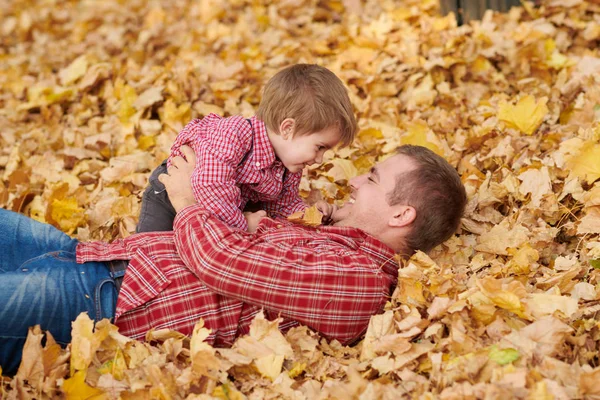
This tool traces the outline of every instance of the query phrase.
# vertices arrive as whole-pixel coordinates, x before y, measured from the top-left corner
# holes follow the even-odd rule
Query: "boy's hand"
[[[327,224],[332,222],[333,221],[332,217],[335,212],[336,212],[338,207],[323,200],[322,200],[315,203],[316,208],[323,214],[323,224]]]
[[[248,226],[248,232],[253,234],[256,230],[259,223],[261,219],[267,216],[267,215],[266,211],[262,210],[260,210],[256,212],[244,212],[243,214],[246,219]]]
[[[190,180],[196,164],[196,157],[192,148],[184,145],[181,149],[186,159],[178,156],[172,159],[171,165],[168,169],[167,174],[161,174],[158,178],[160,182],[164,184],[171,202],[176,212],[190,205],[196,204],[196,200],[193,193]]]

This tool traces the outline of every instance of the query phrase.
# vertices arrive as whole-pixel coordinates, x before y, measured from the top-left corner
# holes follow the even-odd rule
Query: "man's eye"
[[[368,177],[368,181],[375,183],[375,182],[372,177]]]

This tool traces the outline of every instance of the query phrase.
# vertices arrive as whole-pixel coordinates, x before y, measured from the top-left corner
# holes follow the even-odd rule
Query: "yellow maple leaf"
[[[78,207],[76,198],[69,198],[65,199],[54,199],[51,204],[50,208],[51,208],[50,214],[52,219],[58,223],[61,229],[67,233],[71,233],[84,221],[85,215],[85,209]]]
[[[288,376],[293,379],[301,374],[306,370],[307,364],[305,363],[300,363],[296,362],[293,366],[291,370],[288,371]]]
[[[359,173],[352,160],[336,158],[328,162],[333,165],[333,168],[323,174],[324,175],[332,178],[334,182],[347,181],[354,177]]]
[[[138,138],[138,148],[145,151],[148,150],[156,145],[156,137],[154,136],[149,136],[143,135]]]
[[[230,384],[224,384],[214,389],[211,395],[221,400],[242,400],[247,398],[243,394],[236,389],[234,385]]]
[[[118,81],[115,85],[115,94],[120,100],[119,107],[117,111],[117,115],[120,121],[124,124],[128,123],[131,117],[136,113],[136,109],[133,105],[137,98],[137,94],[135,89],[125,84],[118,85]]]
[[[59,71],[58,75],[62,85],[68,85],[74,82],[86,74],[88,67],[88,60],[85,54],[78,57],[68,66],[60,71]]]
[[[322,218],[323,216],[319,210],[315,206],[311,206],[303,211],[299,211],[289,215],[287,219],[292,222],[308,226],[316,227],[321,225]]]
[[[384,137],[380,129],[373,128],[368,128],[362,130],[358,132],[357,137],[357,141],[363,146],[367,152],[375,148],[381,141]]]
[[[548,99],[545,97],[540,98],[537,102],[532,95],[527,95],[519,100],[515,106],[505,101],[501,101],[499,107],[498,116],[499,120],[504,121],[509,128],[516,129],[527,135],[532,135],[538,128],[541,124],[545,116],[549,111],[546,105]]]
[[[258,372],[263,376],[268,378],[273,381],[275,380],[282,370],[284,359],[284,355],[272,353],[254,360],[254,364]]]
[[[70,378],[64,381],[62,388],[67,400],[103,400],[108,398],[102,390],[89,386],[85,381],[86,371],[78,371]]]
[[[423,146],[431,150],[437,154],[443,156],[443,152],[439,145],[439,140],[433,131],[432,132],[425,121],[416,121],[409,124],[407,128],[407,133],[402,136],[401,140],[401,144],[407,144]]]
[[[126,369],[127,371],[127,366],[123,352],[120,348],[117,348],[115,354],[113,358],[105,362],[97,371],[101,374],[110,374],[116,379],[121,381],[124,377],[124,373]]]
[[[176,131],[181,130],[186,123],[191,119],[191,108],[189,103],[184,103],[178,106],[175,103],[172,99],[167,99],[164,103],[162,107],[160,107],[158,111],[161,122],[168,126],[172,129]]]
[[[585,143],[578,154],[568,159],[567,165],[570,169],[571,174],[576,176],[587,183],[591,183],[600,178],[600,145],[590,141]]]
[[[501,280],[494,279],[493,277],[487,277],[482,279],[477,280],[476,284],[483,294],[498,307],[512,312],[521,317],[525,317],[523,304],[521,302],[521,298],[527,294],[523,286],[519,282],[515,281],[506,284]]]

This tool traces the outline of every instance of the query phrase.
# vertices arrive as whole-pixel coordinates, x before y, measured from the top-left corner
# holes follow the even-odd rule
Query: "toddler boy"
[[[304,166],[321,162],[325,151],[337,145],[348,146],[353,140],[358,128],[346,89],[340,79],[328,69],[316,65],[298,64],[286,68],[274,75],[267,83],[256,115],[248,119],[238,116],[225,118],[213,114],[191,121],[178,135],[171,149],[171,156],[151,174],[149,186],[143,194],[141,211],[137,232],[172,230],[175,213],[162,184],[158,180],[158,174],[167,173],[167,165],[173,157],[182,156],[180,146],[187,145],[194,149],[198,160],[191,181],[195,199],[229,225],[253,232],[264,213],[248,214],[248,221],[242,212],[249,201],[257,204],[268,214],[285,217],[307,207],[299,196],[299,184]],[[318,206],[327,219],[336,208],[322,201]]]

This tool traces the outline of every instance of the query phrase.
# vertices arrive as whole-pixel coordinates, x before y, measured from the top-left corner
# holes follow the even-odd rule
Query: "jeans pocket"
[[[46,253],[28,260],[21,265],[21,269],[31,264],[37,263],[39,260],[48,259],[56,260],[57,261],[76,262],[76,257],[75,253],[60,250]]]
[[[55,251],[47,253],[46,256],[52,257],[53,258],[57,260],[66,261],[72,261],[76,260],[76,256],[75,253],[59,250],[60,251]]]

